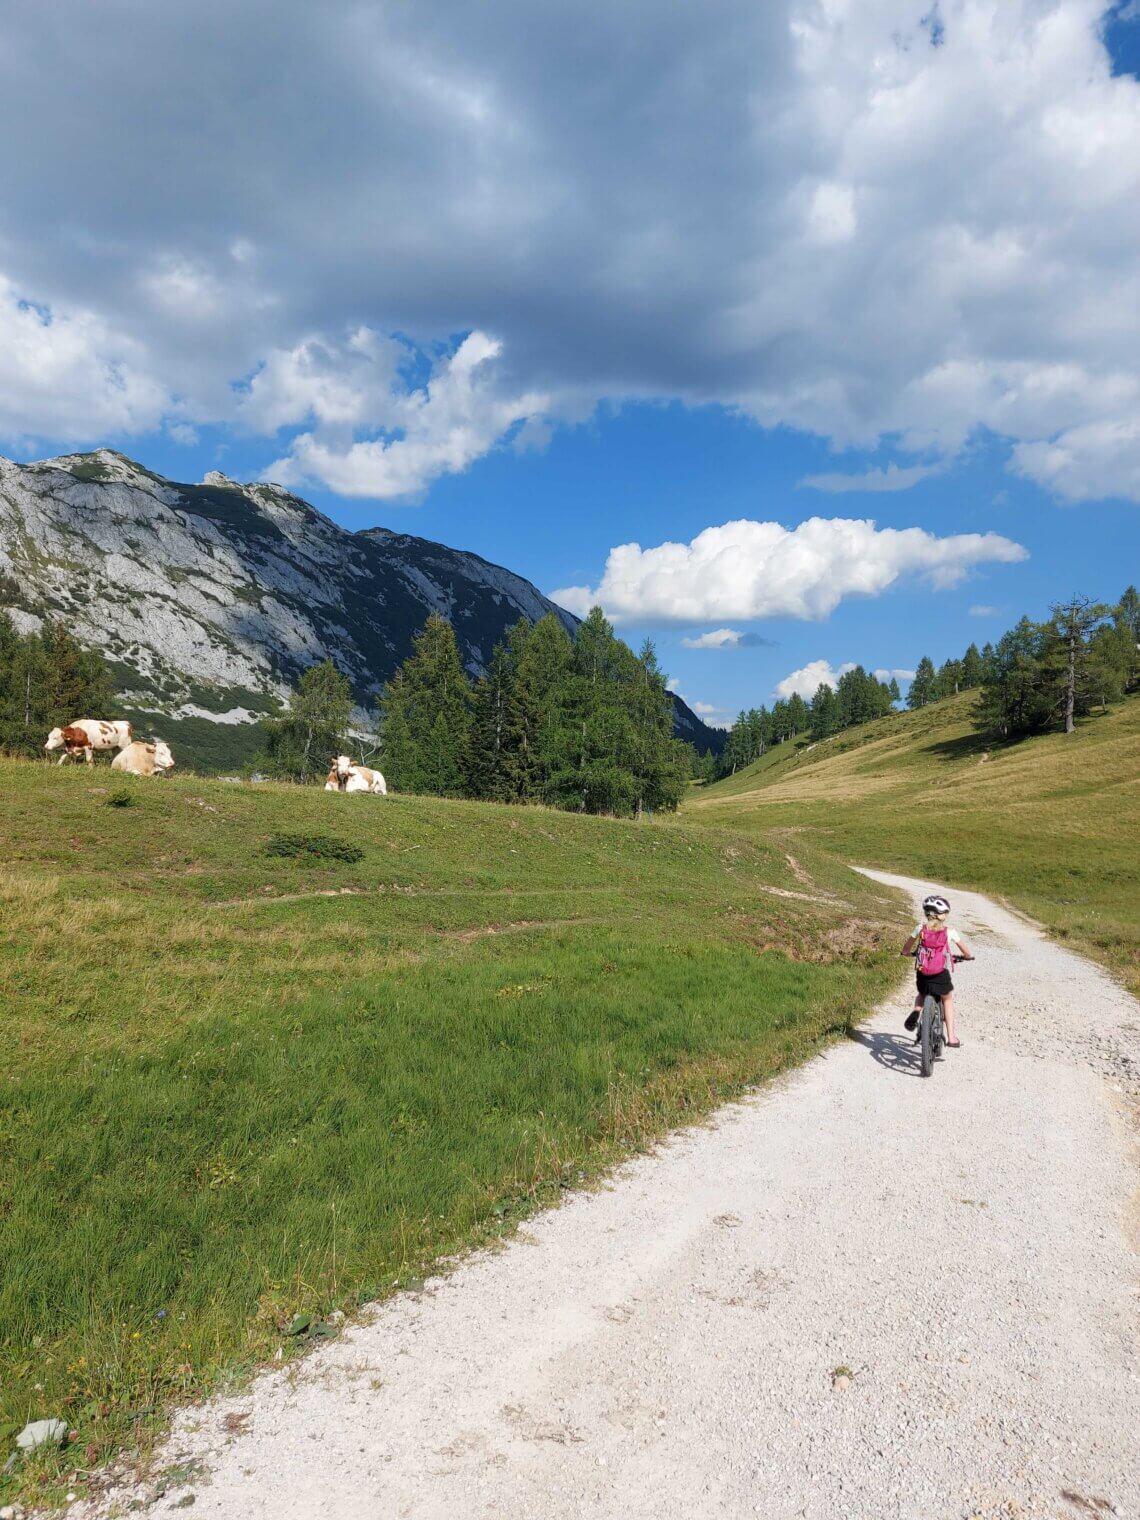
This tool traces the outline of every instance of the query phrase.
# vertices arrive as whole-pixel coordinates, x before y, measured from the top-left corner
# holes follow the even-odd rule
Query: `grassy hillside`
[[[1140,698],[1084,721],[1073,736],[1056,734],[991,748],[971,728],[972,693],[913,713],[896,714],[819,744],[783,745],[756,765],[694,796],[685,806],[689,819],[753,830],[757,838],[773,841],[795,834],[797,845],[827,848],[846,860],[906,871],[943,884],[998,893],[1125,975],[1135,989],[1140,981]]]
[[[25,1419],[63,1414],[79,1433],[70,1451],[0,1478],[0,1497],[49,1495],[124,1442],[139,1441],[166,1401],[200,1392],[231,1367],[301,1343],[289,1327],[404,1284],[434,1258],[507,1227],[529,1209],[686,1116],[801,1056],[872,1003],[899,971],[876,946],[899,932],[891,897],[808,846],[791,866],[782,847],[749,833],[670,820],[640,824],[432,799],[347,797],[314,788],[232,785],[185,775],[154,782],[121,781],[110,771],[0,761],[0,1001],[5,1011],[5,1058],[0,1087],[0,1462]]]

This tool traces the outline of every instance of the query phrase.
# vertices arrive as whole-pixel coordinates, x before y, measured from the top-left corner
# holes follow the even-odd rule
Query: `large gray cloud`
[[[733,405],[762,422],[808,428],[842,445],[868,445],[887,434],[929,464],[985,426],[1011,439],[1017,468],[1067,497],[1140,493],[1134,464],[1140,327],[1140,84],[1110,75],[1098,0],[770,0],[713,0],[700,7],[584,0],[579,6],[404,4],[127,0],[9,0],[0,15],[0,431],[5,437],[98,435],[113,417],[124,428],[216,420],[283,437],[265,453],[295,479],[316,475],[349,492],[407,494],[537,418],[582,416],[602,397],[674,397]],[[453,369],[461,335],[476,331],[481,364]],[[413,447],[391,454],[411,417]]]

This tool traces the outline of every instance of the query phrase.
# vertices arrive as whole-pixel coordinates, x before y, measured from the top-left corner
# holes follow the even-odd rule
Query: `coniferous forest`
[[[388,683],[379,706],[380,754],[388,781],[397,790],[510,802],[540,802],[574,811],[631,815],[676,808],[692,772],[693,750],[673,737],[672,702],[650,641],[636,655],[618,637],[597,607],[571,637],[552,614],[533,624],[521,619],[493,651],[485,675],[473,684],[463,672],[451,624],[433,615],[416,639],[413,652]]]
[[[570,636],[555,615],[517,622],[493,650],[484,675],[473,682],[464,670],[452,625],[433,614],[414,640],[413,652],[386,683],[375,716],[376,744],[348,736],[353,693],[347,680],[328,660],[302,675],[283,714],[265,725],[269,741],[254,767],[283,778],[313,780],[327,769],[330,755],[347,748],[380,767],[394,791],[515,803],[542,803],[568,810],[629,816],[676,808],[691,776],[694,758],[692,747],[673,737],[673,705],[650,641],[636,655],[619,638],[598,608]]]

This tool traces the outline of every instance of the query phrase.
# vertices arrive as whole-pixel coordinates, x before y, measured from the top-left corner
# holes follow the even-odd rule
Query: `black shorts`
[[[920,997],[924,998],[929,995],[940,997],[953,991],[953,984],[949,968],[945,968],[935,976],[928,976],[916,971],[916,980],[918,993]]]

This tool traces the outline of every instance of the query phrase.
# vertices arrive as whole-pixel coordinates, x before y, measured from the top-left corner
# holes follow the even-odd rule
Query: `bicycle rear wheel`
[[[928,1077],[932,1074],[935,1055],[935,1022],[938,1012],[938,1006],[935,998],[928,995],[924,1001],[920,1022],[920,1055],[922,1076]]]

